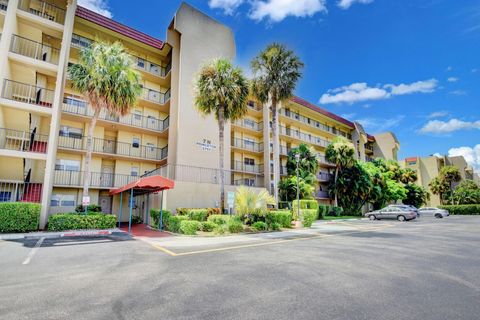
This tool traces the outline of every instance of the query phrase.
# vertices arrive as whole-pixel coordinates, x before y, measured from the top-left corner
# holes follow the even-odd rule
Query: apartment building
[[[430,199],[427,205],[435,206],[440,205],[440,197],[431,193],[429,189],[429,183],[438,176],[442,167],[447,166],[454,166],[458,169],[463,180],[467,179],[474,180],[476,173],[474,173],[473,169],[466,161],[463,156],[435,156],[434,155],[427,157],[410,157],[400,161],[401,167],[412,169],[416,171],[418,177],[417,184],[427,189],[430,194]]]
[[[175,180],[175,188],[160,196],[135,198],[135,214],[145,214],[147,207],[157,207],[161,201],[166,208],[218,206],[219,181],[218,126],[214,118],[201,116],[194,106],[193,81],[200,67],[211,59],[219,57],[234,59],[236,53],[234,37],[230,29],[184,3],[175,14],[166,33],[166,41],[157,39],[77,5],[75,0],[0,0],[0,201],[31,201],[42,203],[41,227],[51,213],[72,211],[81,202],[86,143],[85,135],[93,112],[90,106],[70,87],[66,72],[67,65],[78,61],[79,50],[88,46],[95,40],[122,42],[129,52],[142,79],[143,93],[138,103],[126,117],[119,117],[106,113],[101,114],[94,135],[90,197],[92,203],[99,203],[105,212],[117,213],[120,206],[127,208],[128,200],[109,195],[110,190],[136,180],[141,176],[158,174]],[[225,155],[227,192],[234,191],[238,185],[271,189],[279,177],[286,174],[286,157],[290,149],[304,143],[311,145],[319,156],[321,167],[315,195],[319,201],[329,202],[326,186],[334,167],[325,158],[325,147],[337,134],[350,139],[355,146],[357,158],[367,161],[375,157],[395,158],[399,145],[394,135],[388,132],[377,137],[367,134],[360,124],[346,120],[298,97],[294,97],[280,109],[281,168],[275,179],[273,175],[269,110],[251,100],[246,118],[227,125]]]

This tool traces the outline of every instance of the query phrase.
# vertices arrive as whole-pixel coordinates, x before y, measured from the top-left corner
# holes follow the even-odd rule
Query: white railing
[[[6,79],[4,81],[4,86],[2,94],[2,97],[6,99],[13,100],[25,103],[51,108],[53,103],[54,95],[54,91],[49,89],[44,88],[15,81]]]
[[[32,58],[38,60],[48,62],[54,64],[58,64],[59,58],[60,50],[51,46],[34,41],[17,35],[12,35],[10,50],[11,52]]]
[[[30,13],[43,18],[63,25],[65,21],[65,17],[66,13],[65,9],[62,8],[50,3],[40,0],[19,0],[19,9]]]

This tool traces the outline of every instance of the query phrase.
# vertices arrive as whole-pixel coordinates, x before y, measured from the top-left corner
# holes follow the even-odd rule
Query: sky
[[[464,155],[467,161],[480,173],[480,1],[476,0],[222,0],[191,0],[187,2],[233,30],[237,47],[236,63],[250,76],[250,60],[269,43],[278,42],[293,50],[304,63],[303,75],[296,88],[295,94],[330,111],[361,123],[370,134],[386,131],[394,131],[400,142],[399,160],[410,156],[449,155]],[[165,39],[166,29],[181,1],[177,0],[138,0],[134,2],[137,9],[133,10],[130,2],[114,0],[78,0],[79,4],[160,39]]]

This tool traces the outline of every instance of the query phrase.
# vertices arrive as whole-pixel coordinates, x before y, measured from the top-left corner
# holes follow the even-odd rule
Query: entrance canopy
[[[110,190],[109,194],[112,195],[120,194],[126,191],[130,191],[135,196],[146,194],[153,193],[174,188],[174,181],[166,178],[159,175],[144,177],[138,180],[125,185],[119,188]]]

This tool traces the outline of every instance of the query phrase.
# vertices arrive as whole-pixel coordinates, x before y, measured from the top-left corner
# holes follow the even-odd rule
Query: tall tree
[[[445,166],[441,168],[439,175],[440,179],[444,180],[447,185],[448,183],[449,189],[449,198],[451,202],[452,205],[453,203],[453,183],[461,180],[461,176],[458,168],[454,166]]]
[[[200,112],[205,115],[214,115],[218,123],[219,133],[219,151],[220,185],[221,187],[220,202],[223,213],[225,204],[225,185],[224,162],[224,133],[226,121],[233,121],[242,118],[247,112],[247,102],[249,91],[249,87],[248,82],[240,68],[234,67],[230,61],[226,59],[216,59],[203,66],[198,75],[195,84],[195,89],[196,93],[195,100],[195,105]]]
[[[336,169],[335,170],[334,185],[336,187],[339,175],[339,171],[345,168],[349,168],[355,165],[356,161],[354,156],[355,152],[354,145],[344,137],[338,136],[327,146],[326,153],[326,159],[331,163],[335,164]],[[334,192],[334,199],[335,206],[338,206],[338,197],[337,192]],[[335,188],[336,191],[339,188]]]
[[[438,195],[440,199],[440,203],[443,204],[445,199],[445,195],[448,191],[449,187],[445,180],[444,180],[440,178],[442,177],[438,176],[436,177],[430,181],[429,186],[430,191],[435,195]]]
[[[279,141],[278,124],[278,112],[280,105],[291,97],[298,81],[301,76],[301,71],[303,64],[293,51],[289,50],[283,45],[276,43],[269,45],[252,60],[251,65],[254,77],[252,83],[252,94],[265,106],[269,102],[271,103],[272,121],[273,155],[274,197],[278,204],[278,186],[280,175]]]
[[[91,161],[93,146],[92,141],[96,123],[101,111],[104,110],[114,115],[123,116],[129,113],[129,111],[136,103],[141,93],[140,75],[134,69],[133,62],[130,55],[126,51],[121,43],[117,42],[111,44],[100,42],[95,42],[90,46],[83,49],[80,53],[78,63],[70,65],[67,70],[72,88],[81,94],[94,110],[94,114],[89,125],[87,137],[87,147],[83,180],[83,195],[88,197],[91,171]]]
[[[467,179],[459,183],[455,188],[453,196],[454,196],[454,201],[458,204],[480,204],[480,187],[475,181]]]
[[[405,184],[416,182],[418,178],[417,175],[416,171],[410,168],[400,169],[400,181]]]
[[[288,155],[287,162],[286,166],[288,175],[296,175],[296,169],[297,165],[295,157],[296,153],[300,155],[299,168],[299,174],[303,179],[310,174],[314,176],[317,172],[319,167],[317,156],[314,152],[313,148],[307,145],[302,143],[297,147],[290,150]]]

